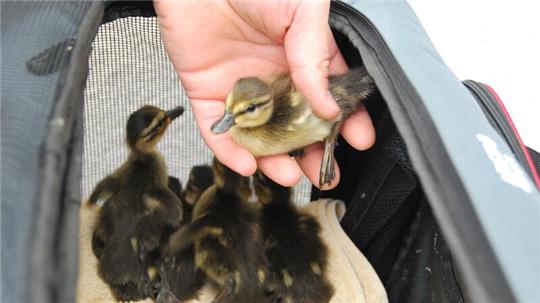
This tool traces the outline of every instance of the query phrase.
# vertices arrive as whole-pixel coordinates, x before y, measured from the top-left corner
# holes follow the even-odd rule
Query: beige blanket
[[[334,285],[336,291],[330,303],[383,303],[388,301],[385,290],[375,271],[367,260],[347,236],[342,229],[339,222],[345,213],[345,207],[342,201],[323,199],[308,204],[300,209],[311,214],[317,218],[322,228],[322,237],[329,249],[329,258],[328,273],[330,282]],[[116,302],[113,297],[108,287],[98,276],[96,270],[97,261],[91,250],[91,242],[92,228],[96,215],[96,211],[83,205],[81,209],[80,232],[80,271],[78,285],[78,303]],[[203,289],[199,300],[192,302],[197,303],[211,302],[213,295],[210,290]],[[140,302],[153,302],[148,299]]]

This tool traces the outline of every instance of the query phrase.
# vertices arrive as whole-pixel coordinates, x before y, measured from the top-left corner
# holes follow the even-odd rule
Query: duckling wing
[[[169,225],[175,228],[179,226],[182,220],[182,202],[176,194],[168,188],[163,188],[159,187],[148,191],[143,197],[143,202],[145,210],[145,214],[151,215],[158,217],[158,221],[165,225]]]
[[[143,195],[143,202],[144,208],[143,217],[139,220],[135,229],[135,237],[139,244],[141,250],[151,251],[157,248],[160,244],[163,238],[164,233],[171,232],[179,226],[182,220],[182,212],[181,203],[178,197],[171,191],[165,188],[157,188]]]
[[[204,215],[192,222],[184,225],[170,236],[166,250],[166,254],[172,255],[186,248],[194,242],[200,235],[201,230],[206,226],[208,226],[214,222],[214,219],[210,216]]]
[[[144,273],[144,267],[141,263],[138,257],[135,249],[136,241],[132,238],[134,226],[128,222],[130,221],[127,214],[119,214],[114,219],[114,231],[103,250],[99,259],[98,269],[102,278],[109,284],[124,284],[132,282],[138,283],[142,281],[142,277]]]
[[[101,200],[106,200],[112,196],[119,187],[119,180],[113,175],[109,175],[103,179],[98,183],[89,197],[88,202],[90,205],[97,204]]]

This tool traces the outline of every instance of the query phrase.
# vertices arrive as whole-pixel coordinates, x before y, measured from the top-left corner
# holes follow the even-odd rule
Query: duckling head
[[[131,150],[144,153],[151,153],[165,132],[169,124],[178,117],[183,114],[184,108],[180,106],[168,111],[163,110],[154,106],[146,105],[131,114],[127,123],[127,142]]]
[[[251,194],[251,190],[248,177],[244,177],[227,167],[221,163],[214,157],[212,168],[213,173],[214,177],[214,183],[218,189],[225,193],[229,194],[233,194],[244,201],[248,201],[247,200]]]
[[[214,183],[214,177],[213,172],[211,167],[206,165],[202,165],[198,166],[195,166],[191,169],[186,187],[182,193],[185,201],[186,202],[191,205],[194,205],[199,198],[202,193]]]
[[[261,204],[268,204],[277,201],[285,203],[289,203],[291,196],[291,189],[283,186],[273,181],[265,175],[259,170],[254,174],[254,190],[257,197],[257,201]]]
[[[211,131],[216,134],[224,133],[234,126],[247,128],[260,126],[266,123],[272,115],[274,106],[273,97],[271,91],[270,86],[262,80],[256,77],[249,77],[237,80],[232,90],[226,99],[225,106],[225,111],[222,117],[211,126]]]

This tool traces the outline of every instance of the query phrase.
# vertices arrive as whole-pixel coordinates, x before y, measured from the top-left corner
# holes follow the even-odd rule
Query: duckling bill
[[[334,120],[324,120],[315,115],[302,93],[296,90],[289,75],[280,75],[268,81],[264,81],[256,77],[241,78],[237,81],[225,101],[225,111],[222,117],[211,126],[212,133],[219,134],[229,131],[233,139],[239,144],[245,147],[256,157],[284,153],[296,152],[315,142],[324,141],[325,145],[320,175],[319,185],[329,184],[335,176],[335,170],[333,160],[333,153],[342,122],[355,111],[362,101],[366,99],[375,88],[373,80],[363,66],[350,70],[347,74],[329,77],[329,89],[342,113]]]
[[[127,124],[127,141],[130,151],[127,161],[111,174],[99,182],[90,196],[88,203],[93,206],[100,200],[105,201],[99,209],[98,216],[92,240],[93,250],[98,260],[98,274],[111,288],[116,298],[123,301],[143,299],[154,295],[152,284],[157,275],[156,263],[159,256],[159,250],[172,231],[179,227],[182,219],[182,205],[177,195],[169,189],[169,178],[164,160],[155,147],[162,137],[170,123],[184,112],[181,106],[168,112],[153,106],[144,106],[130,115]]]

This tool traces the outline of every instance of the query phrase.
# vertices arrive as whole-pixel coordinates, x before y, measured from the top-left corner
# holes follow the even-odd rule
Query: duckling
[[[212,168],[208,165],[200,165],[194,166],[191,170],[188,178],[188,182],[185,189],[183,190],[182,195],[185,201],[190,205],[194,205],[202,193],[214,183],[214,176]]]
[[[181,229],[170,236],[167,246],[162,250],[162,261],[160,264],[160,279],[159,286],[160,290],[156,299],[156,303],[171,303],[188,301],[197,298],[200,290],[204,285],[205,279],[203,272],[196,267],[195,262],[195,248],[192,240],[183,247],[178,247],[175,243],[185,240],[181,237],[185,237]]]
[[[92,238],[92,246],[93,252],[98,259],[99,259],[109,237],[112,232],[112,226],[109,224],[104,224],[96,226]],[[170,175],[168,178],[168,186],[171,191],[175,193],[180,200],[182,200],[182,185],[179,179]],[[108,220],[103,220],[104,223],[108,223],[112,222],[112,218]],[[186,212],[184,209],[184,215]]]
[[[196,298],[205,281],[203,272],[195,267],[195,250],[193,241],[181,249],[177,249],[176,243],[183,240],[181,231],[177,231],[170,236],[167,246],[163,250],[162,255],[163,265],[160,269],[160,291],[156,300],[157,303],[170,303],[187,301]],[[214,177],[211,167],[207,165],[201,165],[192,167],[187,184],[181,195],[184,207],[184,222],[187,224],[191,222],[192,212],[194,206],[203,192],[213,184]]]
[[[151,284],[157,276],[156,261],[159,256],[159,248],[174,229],[178,228],[182,219],[182,207],[180,199],[168,187],[169,180],[165,163],[162,157],[155,147],[165,132],[169,124],[183,113],[183,107],[178,107],[170,111],[165,111],[153,106],[144,106],[130,115],[127,124],[127,141],[130,151],[127,161],[111,174],[99,182],[90,196],[88,203],[93,206],[100,200],[105,200],[100,208],[92,242],[94,252],[98,260],[98,273],[104,281],[108,283],[117,299],[125,301],[143,299],[154,295]]]
[[[242,78],[236,81],[232,90],[227,97],[225,103],[225,111],[222,117],[211,126],[211,131],[216,134],[224,133],[230,129],[231,136],[237,143],[245,147],[256,157],[284,153],[302,154],[301,150],[306,146],[315,142],[324,141],[325,145],[319,181],[321,187],[325,184],[330,183],[335,176],[335,170],[332,156],[342,121],[355,112],[361,101],[365,100],[374,89],[374,82],[365,69],[363,67],[353,69],[343,75],[329,77],[329,90],[337,102],[341,112],[337,119],[331,121],[322,119],[315,115],[303,94],[295,89],[289,75],[279,75],[266,82],[256,77]]]
[[[264,176],[260,171],[255,174],[254,184],[257,200],[260,205],[261,227],[265,244],[265,251],[270,263],[271,272],[281,278],[282,286],[282,303],[328,303],[334,294],[334,288],[326,278],[327,258],[327,248],[320,238],[320,227],[315,218],[310,215],[302,213],[292,204],[290,188],[283,187]]]
[[[214,179],[213,172],[211,167],[207,165],[200,165],[192,167],[190,172],[187,185],[181,194],[184,204],[184,215],[187,222],[191,221],[192,214],[193,208],[196,202],[199,198],[202,193],[214,183]]]
[[[192,240],[195,244],[195,266],[205,274],[207,282],[217,290],[217,294],[213,301],[215,303],[280,302],[278,283],[268,270],[269,264],[264,251],[261,232],[258,222],[259,218],[255,203],[246,202],[251,193],[248,178],[239,175],[222,165],[214,159],[213,167],[215,183],[203,193],[194,208],[192,223],[181,227],[178,236],[182,241],[176,242],[177,248],[186,247]]]

